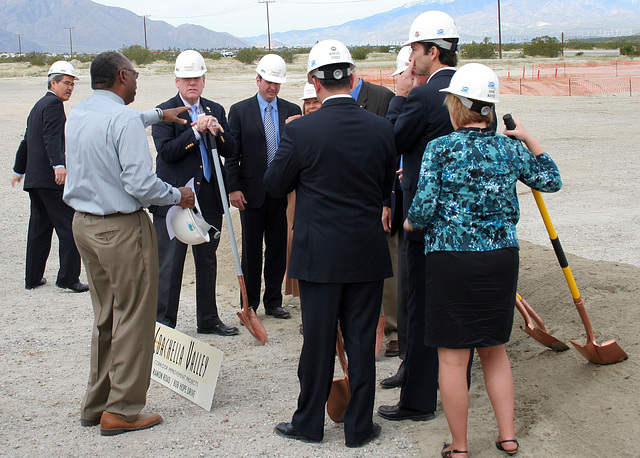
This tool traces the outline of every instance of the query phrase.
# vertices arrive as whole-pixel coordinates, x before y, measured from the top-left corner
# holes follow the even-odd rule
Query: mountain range
[[[126,9],[106,6],[87,0],[0,0],[0,51],[17,52],[20,43],[23,52],[38,51],[43,52],[68,53],[72,44],[74,52],[97,52],[136,44],[145,45],[143,21],[146,21],[146,37],[150,49],[212,49],[266,46],[267,35],[242,38],[190,24],[175,27],[163,21],[145,19]],[[410,23],[419,13],[432,9],[437,9],[447,12],[456,20],[463,42],[480,41],[487,37],[497,43],[497,0],[417,0],[386,12],[334,26],[307,30],[295,30],[270,34],[272,46],[309,46],[322,39],[335,38],[349,45],[376,44],[400,44],[406,40]],[[501,0],[502,39],[504,43],[525,41],[542,35],[573,37],[611,36],[630,35],[640,33],[640,0]]]

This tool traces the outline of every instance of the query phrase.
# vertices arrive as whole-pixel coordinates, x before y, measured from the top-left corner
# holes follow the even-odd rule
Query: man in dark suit
[[[295,225],[290,262],[290,275],[299,280],[304,337],[298,372],[301,387],[297,409],[290,423],[279,423],[275,431],[284,437],[308,441],[322,441],[324,430],[324,409],[331,389],[338,321],[341,327],[348,359],[351,397],[345,416],[345,438],[347,447],[360,447],[380,435],[380,427],[372,422],[375,387],[375,354],[376,328],[380,309],[384,279],[392,275],[390,259],[380,218],[383,198],[390,194],[395,172],[395,151],[391,123],[362,109],[348,93],[356,82],[353,62],[347,48],[337,40],[324,40],[314,46],[309,55],[308,75],[323,105],[321,109],[288,124],[278,154],[264,176],[267,190],[275,196],[284,196],[296,189]]]
[[[266,170],[275,155],[287,118],[302,114],[299,106],[277,97],[281,84],[286,81],[286,64],[282,58],[274,54],[267,54],[258,63],[256,81],[259,90],[256,95],[235,104],[230,108],[229,123],[233,135],[238,143],[237,154],[224,162],[227,173],[230,203],[240,210],[242,229],[242,267],[245,279],[249,306],[256,310],[260,303],[263,250],[264,239],[264,268],[265,290],[263,298],[265,313],[276,318],[289,318],[291,313],[282,306],[282,283],[286,267],[287,231],[286,209],[287,205],[287,196],[276,197],[267,191],[263,179]]]
[[[453,131],[447,109],[443,106],[444,94],[439,90],[448,86],[457,64],[456,50],[459,36],[453,19],[445,13],[438,11],[429,11],[418,16],[411,25],[409,44],[412,49],[409,66],[398,79],[397,93],[390,103],[387,118],[394,123],[396,149],[403,159],[403,174],[402,178],[404,219],[413,200],[417,187],[423,153],[428,142]],[[404,363],[404,381],[399,402],[395,405],[384,405],[379,407],[378,414],[387,420],[406,420],[422,421],[434,419],[437,401],[438,365],[436,348],[424,346],[426,293],[425,288],[426,260],[424,252],[424,231],[404,233],[407,243],[406,254],[407,266],[407,347]],[[429,76],[426,84],[420,84],[420,76]]]
[[[386,224],[391,216],[390,201],[394,195],[384,201],[382,221],[386,234],[393,266],[394,276],[385,280],[382,305],[382,313],[386,317],[384,334],[390,338],[385,352],[385,356],[398,356],[398,340],[393,338],[397,331],[397,297],[398,293],[397,276],[398,242],[397,229],[403,225],[400,217],[399,226],[392,227]],[[361,107],[370,112],[382,117],[386,116],[390,100],[394,97],[394,93],[384,86],[373,84],[358,78],[356,86],[351,91],[351,95]]]
[[[52,235],[54,228],[59,240],[59,253],[60,265],[55,286],[77,292],[88,291],[88,285],[79,282],[81,259],[74,241],[72,231],[72,222],[74,210],[63,202],[62,197],[66,176],[64,131],[66,119],[63,103],[70,99],[77,79],[73,66],[64,60],[53,63],[48,74],[48,91],[33,107],[28,117],[25,135],[16,154],[14,170],[11,181],[13,186],[25,176],[24,190],[29,192],[31,208],[27,242],[25,285],[26,289],[32,289],[45,284],[46,280],[43,276],[50,251]]]
[[[197,332],[227,336],[239,334],[238,328],[224,324],[218,315],[215,290],[217,267],[216,251],[219,241],[214,235],[216,228],[221,228],[223,207],[213,163],[219,157],[211,155],[210,147],[216,146],[220,156],[229,157],[234,154],[236,143],[228,128],[224,108],[219,104],[201,97],[205,84],[206,65],[203,58],[196,50],[186,50],[176,58],[175,72],[178,95],[158,106],[162,110],[191,105],[191,110],[178,115],[187,120],[188,124],[160,123],[153,125],[152,134],[158,155],[156,161],[156,174],[164,181],[174,186],[184,186],[191,178],[195,178],[194,183],[203,218],[215,228],[210,230],[210,241],[192,247],[195,264],[196,283]],[[169,239],[166,223],[166,217],[169,205],[154,209],[154,223],[158,236],[160,273],[157,315],[157,321],[171,327],[176,326],[183,271],[188,246],[175,238]],[[207,131],[215,136],[216,145],[208,145],[206,139]]]

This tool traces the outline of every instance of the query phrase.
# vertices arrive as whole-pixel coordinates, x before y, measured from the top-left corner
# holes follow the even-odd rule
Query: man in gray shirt
[[[159,414],[139,414],[145,405],[152,363],[159,272],[156,233],[144,208],[150,205],[167,205],[194,206],[194,195],[190,188],[175,188],[160,180],[154,173],[143,120],[145,116],[125,106],[134,101],[138,74],[124,55],[116,52],[104,52],[95,58],[90,68],[93,94],[73,108],[66,125],[67,159],[67,179],[63,199],[74,210],[73,234],[87,272],[95,317],[92,339],[90,377],[81,408],[81,425],[86,426],[101,425],[101,435],[112,435],[151,427],[163,421]],[[164,114],[159,110],[157,117],[161,119]]]

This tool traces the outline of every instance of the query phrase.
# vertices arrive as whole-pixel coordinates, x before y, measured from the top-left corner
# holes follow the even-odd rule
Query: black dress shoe
[[[290,312],[286,309],[284,307],[278,306],[278,307],[271,309],[266,309],[264,314],[272,316],[275,318],[286,319],[291,317]]]
[[[76,293],[85,292],[89,290],[88,284],[84,284],[78,281],[78,282],[74,283],[70,285],[64,285],[60,283],[56,282],[56,286],[62,289],[68,289]]]
[[[368,435],[363,439],[359,441],[350,442],[346,440],[345,445],[350,448],[354,448],[361,447],[367,444],[380,435],[381,431],[381,427],[378,424],[374,423],[372,429]]]
[[[309,438],[303,434],[299,432],[293,427],[292,423],[279,423],[274,429],[277,434],[283,437],[299,440],[305,442],[320,442],[320,440],[316,440]]]
[[[397,372],[392,376],[384,379],[379,382],[379,384],[382,388],[389,389],[394,388],[403,387],[405,383],[404,370],[404,361],[399,367]]]
[[[46,284],[47,279],[43,277],[37,284],[33,285],[25,285],[25,289],[30,290],[32,290],[36,288],[45,284]]]
[[[427,421],[435,418],[435,412],[426,412],[402,407],[398,404],[392,406],[384,405],[380,406],[378,410],[378,415],[385,419],[395,421],[407,420],[420,421]]]
[[[231,326],[225,325],[223,322],[208,328],[202,328],[198,327],[196,332],[203,334],[215,334],[223,336],[230,336],[239,334],[238,328]]]

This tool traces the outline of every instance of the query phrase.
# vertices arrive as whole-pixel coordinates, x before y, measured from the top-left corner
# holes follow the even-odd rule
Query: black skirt
[[[426,255],[426,312],[425,345],[456,349],[478,347],[488,347],[503,344],[509,340],[513,322],[519,263],[519,248],[512,247],[493,251],[473,252],[431,252]]]

